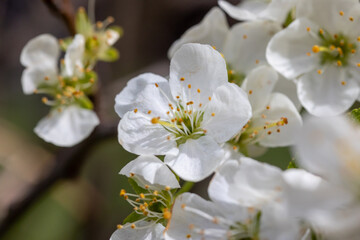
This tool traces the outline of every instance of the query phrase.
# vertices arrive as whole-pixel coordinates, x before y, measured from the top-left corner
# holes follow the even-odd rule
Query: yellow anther
[[[159,119],[156,117],[157,118],[152,118],[151,121],[152,124],[156,124],[159,123]]]
[[[131,224],[131,228],[134,229],[136,228],[135,224]]]
[[[215,50],[216,50],[216,47],[212,45],[211,47]]]
[[[186,238],[190,239],[188,238],[191,238],[191,234],[187,234],[186,237]]]
[[[149,187],[149,185],[145,185],[145,189],[148,189]]]
[[[99,22],[96,22],[96,27],[98,28],[102,28],[103,27],[103,23],[101,21],[97,21]]]
[[[312,28],[308,27],[306,29],[309,33],[311,29]]]
[[[357,63],[357,67],[360,67],[360,63]]]
[[[277,129],[277,132],[280,133],[280,129]]]
[[[156,87],[160,87],[159,86],[156,82],[155,85]]]
[[[342,66],[342,62],[339,60],[338,59],[337,64],[338,66]]]
[[[353,22],[354,20],[354,18],[353,17],[349,17],[349,20]]]
[[[270,131],[268,131],[267,134],[270,135],[273,133]]]
[[[158,195],[158,191],[155,190],[153,193],[153,195],[157,196]]]
[[[319,74],[322,74],[322,70],[318,69],[320,70],[317,70],[318,75]]]
[[[318,53],[320,51],[320,47],[318,45],[314,45],[312,48],[312,50],[314,53]]]
[[[345,12],[341,11],[339,12],[340,16],[343,16],[345,14],[343,13]]]
[[[344,86],[347,84],[345,83],[347,82],[343,81],[340,83]]]
[[[120,224],[118,224],[117,227],[117,229],[122,229],[124,227]]]
[[[260,64],[258,63],[261,61],[257,60],[255,62],[256,64]]]
[[[172,214],[171,215],[171,211],[170,213],[167,209],[163,212],[163,218],[167,220],[170,219]]]
[[[42,97],[42,99],[41,99],[43,103],[47,103],[48,102],[48,98],[46,97]]]
[[[181,76],[180,81],[185,81],[185,79],[186,78],[182,77]]]
[[[324,34],[324,30],[323,29],[319,29],[319,32],[322,36]]]
[[[113,23],[115,21],[114,17],[110,16],[108,16],[106,20],[107,20],[108,23]]]
[[[130,177],[132,177],[136,175],[134,173],[130,173]]]
[[[146,196],[142,193],[139,194],[140,198],[144,199],[145,197]]]
[[[126,193],[127,192],[123,189],[121,189],[120,194],[120,196],[124,196]]]
[[[237,146],[233,146],[233,150],[236,151],[237,150]]]
[[[197,92],[200,93],[201,92],[200,89],[197,89]]]
[[[352,54],[355,54],[356,52],[355,48],[354,50],[353,48],[351,51]]]
[[[266,109],[269,110],[270,108],[270,106],[266,106]]]
[[[181,207],[183,210],[186,206],[186,204],[182,204]]]
[[[207,98],[209,99],[210,102],[212,98],[211,97]]]
[[[243,36],[243,39],[247,39],[247,35],[245,33]]]
[[[188,86],[189,90],[191,88],[191,84],[189,84]]]
[[[136,107],[134,110],[134,113],[137,113],[138,111],[138,109]]]
[[[331,51],[335,50],[337,48],[333,45],[331,45],[330,48]]]
[[[48,75],[47,77],[46,75],[44,78],[45,81],[48,81],[49,79]]]
[[[166,191],[170,191],[172,189],[168,186],[166,186],[165,189]]]
[[[151,114],[152,111],[150,110],[149,109],[148,114]]]
[[[249,90],[248,94],[249,93],[250,96],[253,92],[252,90]]]

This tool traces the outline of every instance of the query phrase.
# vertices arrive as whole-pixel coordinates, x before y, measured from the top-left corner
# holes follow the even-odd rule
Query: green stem
[[[188,181],[184,183],[182,187],[175,195],[175,197],[176,197],[183,193],[188,192],[191,190],[194,185],[194,182],[188,182]]]

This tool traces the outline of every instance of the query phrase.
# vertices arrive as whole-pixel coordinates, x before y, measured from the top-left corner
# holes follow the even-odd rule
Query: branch
[[[34,186],[22,200],[14,204],[10,207],[7,215],[0,224],[0,239],[14,222],[23,215],[30,206],[45,193],[49,190],[52,185],[61,179],[71,179],[77,177],[87,158],[90,149],[103,139],[116,137],[117,133],[117,125],[111,126],[99,125],[95,130],[91,136],[81,143],[71,148],[62,149],[55,158],[56,166],[49,172],[47,176]]]
[[[43,0],[44,3],[53,14],[58,17],[62,19],[66,25],[71,35],[75,35],[76,32],[74,18],[74,9],[71,0],[62,0],[62,4],[61,9],[55,2],[55,0]]]

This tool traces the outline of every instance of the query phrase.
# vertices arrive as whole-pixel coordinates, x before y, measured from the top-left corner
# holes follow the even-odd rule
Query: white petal
[[[249,158],[242,157],[240,165],[237,161],[228,161],[224,163],[215,175],[210,184],[208,190],[209,195],[212,200],[216,202],[223,202],[233,204],[239,204],[246,207],[253,207],[260,208],[266,204],[271,203],[278,200],[281,196],[284,183],[282,178],[282,174],[281,170],[273,166],[256,161]]]
[[[301,127],[302,123],[301,117],[293,103],[284,95],[280,93],[273,93],[271,96],[267,105],[269,109],[264,108],[264,110],[254,117],[252,123],[254,127],[260,127],[265,126],[267,122],[271,123],[275,123],[281,120],[282,117],[287,118],[288,123],[283,126],[275,126],[275,127],[266,129],[264,134],[259,142],[260,145],[268,147],[273,147],[288,146],[294,143],[295,138],[297,133]],[[271,130],[271,134],[267,133]],[[280,132],[277,131],[278,128]]]
[[[187,181],[193,181],[195,182],[200,181],[207,177],[212,173],[213,173],[220,163],[222,159],[223,155],[223,151],[215,141],[211,137],[207,136],[203,136],[196,140],[192,139],[188,139],[185,143],[179,146],[179,153],[176,155],[168,155],[165,157],[165,161],[179,177]]]
[[[128,151],[139,155],[143,154],[148,155],[163,155],[167,153],[171,150],[176,147],[176,142],[173,140],[168,140],[167,137],[172,135],[160,125],[151,123],[151,115],[140,113],[142,112],[135,113],[132,111],[126,113],[120,121],[118,128],[118,139],[120,144]]]
[[[285,171],[283,175],[286,183],[286,198],[289,205],[289,208],[295,216],[303,218],[308,218],[313,211],[325,210],[327,211],[336,209],[342,207],[350,202],[352,199],[351,195],[342,189],[330,184],[324,180],[301,169],[290,169]]]
[[[214,222],[214,218],[220,221],[225,218],[229,219],[226,215],[225,211],[214,203],[203,199],[195,194],[185,193],[177,197],[173,207],[172,218],[169,224],[168,229],[165,234],[165,239],[174,240],[187,239],[187,235],[190,235],[192,240],[199,240],[204,239],[216,240],[225,239],[228,230],[228,226]],[[240,211],[232,215],[242,215]],[[203,235],[198,231],[195,230],[203,230]],[[243,216],[244,219],[246,216]]]
[[[125,166],[121,169],[120,174],[125,175],[128,177],[132,177],[141,187],[145,187],[145,185],[149,185],[151,189],[163,189],[168,186],[172,188],[180,188],[179,184],[175,176],[171,170],[167,166],[167,165],[158,158],[154,156],[149,155],[147,156],[139,156],[134,160],[130,162]]]
[[[73,76],[80,76],[81,72],[80,68],[83,68],[83,62],[82,64],[83,59],[83,55],[85,50],[85,40],[82,34],[76,34],[72,42],[68,47],[64,57],[65,63],[65,75],[70,77]]]
[[[248,96],[253,112],[255,113],[260,110],[261,111],[265,108],[268,101],[269,101],[270,95],[273,90],[276,83],[278,79],[278,75],[276,71],[271,67],[265,65],[256,68],[249,73],[241,86],[244,91],[249,94]]]
[[[217,88],[211,100],[206,107],[203,118],[203,123],[201,127],[206,130],[208,135],[215,139],[215,141],[219,143],[223,143],[227,141],[241,130],[242,128],[252,116],[251,111],[251,107],[246,93],[239,87],[236,84],[228,83],[218,88]]]
[[[338,185],[346,189],[354,190],[358,193],[360,178],[360,159],[357,157],[360,156],[360,149],[358,144],[360,141],[360,134],[359,129],[354,126],[344,117],[313,118],[308,117],[297,137],[296,152],[300,166],[315,174],[320,176],[334,184]]]
[[[293,80],[289,80],[285,78],[280,74],[278,74],[279,76],[279,78],[274,88],[274,92],[278,92],[283,94],[287,96],[293,103],[298,110],[302,109],[300,108],[302,107],[297,95],[297,88],[296,84]]]
[[[43,34],[34,38],[27,43],[23,49],[21,53],[20,60],[22,65],[26,67],[35,67],[45,69],[55,69],[59,56],[60,52],[60,48],[58,42],[56,38],[48,34]]]
[[[300,77],[297,86],[299,100],[309,113],[318,116],[332,116],[340,114],[349,109],[359,96],[360,90],[359,84],[351,74],[351,73],[342,68],[328,66],[322,70],[323,74],[318,74],[317,71],[313,71]]]
[[[99,124],[99,120],[97,116],[94,111],[86,109],[81,108],[76,106],[70,106],[65,108],[60,112],[56,110],[51,111],[51,113],[40,121],[37,125],[34,130],[36,134],[47,142],[49,142],[58,146],[67,147],[73,146],[88,137],[95,127]]]
[[[258,18],[257,14],[265,9],[267,5],[266,3],[258,2],[253,1],[253,5],[249,0],[247,5],[243,6],[241,6],[241,4],[237,6],[235,6],[231,4],[226,1],[222,0],[218,1],[219,6],[228,14],[233,18],[237,20],[244,21],[251,20],[255,20]]]
[[[269,63],[271,65],[280,73],[289,79],[293,79],[314,69],[316,69],[320,62],[317,54],[312,53],[312,47],[317,44],[319,44],[319,40],[314,37],[318,35],[319,27],[310,21],[302,18],[294,21],[290,26],[276,34],[269,42],[266,52],[266,56]],[[311,28],[309,33],[306,28]],[[311,56],[307,56],[309,52]]]
[[[169,100],[172,101],[172,95],[171,95],[168,81],[164,78],[160,76],[150,73],[146,73],[138,76],[132,79],[128,82],[126,87],[116,96],[115,101],[115,110],[120,117],[123,117],[126,112],[135,110],[136,108],[139,112],[146,113],[150,110],[154,116],[166,117],[166,112],[169,111]],[[158,84],[158,89],[155,84]]]
[[[21,80],[23,91],[26,94],[31,94],[40,86],[38,85],[45,84],[52,85],[58,83],[57,74],[57,68],[49,69],[35,68],[31,67],[24,70],[22,74]],[[46,78],[47,80],[44,79]]]
[[[163,239],[163,233],[165,229],[164,225],[158,224],[154,224],[150,222],[142,221],[136,224],[137,228],[133,229],[129,226],[131,223],[125,224],[124,228],[116,230],[112,235],[110,239],[111,240],[159,240]],[[148,226],[150,227],[145,227]]]
[[[359,1],[355,0],[340,0],[342,1],[334,0],[315,0],[317,1],[309,0],[302,0],[298,2],[296,10],[296,16],[299,18],[306,18],[316,23],[325,30],[332,34],[339,34],[346,26],[351,24],[348,18],[348,15],[351,10],[359,5]],[[344,17],[339,14],[340,10],[344,12]]]
[[[269,19],[275,21],[276,21],[281,24],[284,23],[290,11],[292,11],[295,7],[298,0],[273,0],[271,1],[270,1],[265,10],[259,13],[259,17],[263,19]]]
[[[230,64],[230,67],[236,71],[240,74],[246,75],[254,68],[267,63],[265,56],[266,48],[268,43],[275,33],[281,30],[281,26],[277,23],[266,21],[256,21],[254,22],[249,22],[241,23],[234,25],[231,29],[225,44],[223,53],[228,64]]]
[[[215,47],[220,51],[222,51],[225,40],[229,30],[228,24],[225,16],[223,12],[217,7],[213,7],[206,15],[200,23],[192,27],[185,32],[178,40],[173,43],[168,52],[169,60],[173,57],[175,53],[183,44],[190,43],[195,43],[208,44]]]
[[[216,88],[228,82],[228,75],[225,61],[219,52],[213,49],[211,46],[191,43],[182,46],[175,54],[171,61],[170,68],[170,86],[173,97],[180,96],[184,102],[193,101],[196,106],[200,103],[208,103],[208,97],[211,97]],[[202,92],[198,94],[198,88]],[[182,77],[186,80],[181,81]]]
[[[107,31],[106,29],[107,43],[110,47],[111,46],[119,39],[120,35],[118,32],[110,29],[108,29]]]

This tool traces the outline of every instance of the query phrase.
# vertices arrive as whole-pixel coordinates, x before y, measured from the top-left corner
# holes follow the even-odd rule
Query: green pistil
[[[230,83],[234,83],[239,86],[241,86],[241,85],[245,79],[245,75],[238,72],[234,70],[233,69],[231,65],[229,64],[227,64],[228,74],[228,80]]]
[[[327,64],[335,63],[339,66],[347,66],[348,64],[349,57],[352,53],[356,51],[356,44],[349,42],[348,38],[342,34],[336,34],[332,36],[327,32],[320,30],[318,35],[322,39],[321,44],[319,48],[320,50],[319,55],[320,53],[320,62],[322,65]]]

